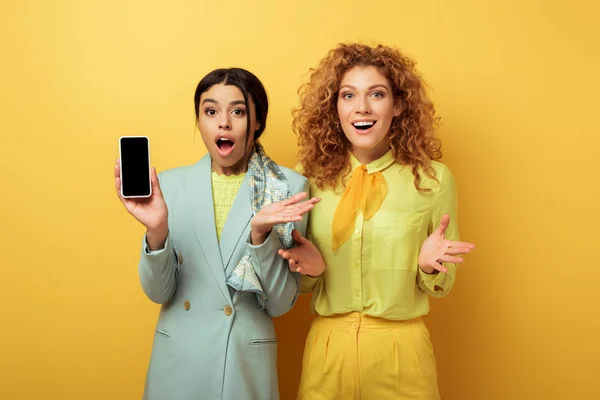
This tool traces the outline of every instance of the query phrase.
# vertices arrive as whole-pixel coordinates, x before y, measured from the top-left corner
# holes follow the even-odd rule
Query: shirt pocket
[[[371,268],[375,270],[416,270],[417,266],[417,260],[420,248],[420,241],[424,212],[396,212],[375,213],[374,219],[371,250],[372,248]]]

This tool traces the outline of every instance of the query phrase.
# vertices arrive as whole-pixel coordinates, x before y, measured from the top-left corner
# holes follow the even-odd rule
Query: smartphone
[[[145,198],[150,197],[152,193],[151,184],[150,159],[149,139],[145,136],[122,136],[119,140],[120,162],[121,193],[124,198]]]

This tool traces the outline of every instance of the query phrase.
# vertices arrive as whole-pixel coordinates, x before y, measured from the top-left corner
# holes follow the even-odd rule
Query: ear
[[[403,103],[401,99],[397,99],[395,103],[394,110],[394,117],[398,117],[402,112],[404,108],[404,107]]]
[[[256,123],[256,127],[255,132],[261,129],[261,122],[257,120]]]

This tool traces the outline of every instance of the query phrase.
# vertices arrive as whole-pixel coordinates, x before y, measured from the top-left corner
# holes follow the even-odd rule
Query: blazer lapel
[[[220,249],[221,251],[221,257],[225,266],[225,274],[228,275],[236,267],[238,260],[232,260],[233,254],[240,240],[245,244],[247,238],[242,236],[252,217],[253,213],[250,202],[249,195],[249,183],[248,174],[246,174],[243,180],[226,220],[221,237]]]
[[[193,166],[190,172],[193,176],[191,180],[192,184],[187,187],[189,195],[190,212],[195,234],[200,244],[208,264],[223,294],[227,299],[231,299],[230,293],[225,281],[225,275],[224,266],[219,249],[219,245],[217,240],[212,193],[211,166],[211,156],[207,154]]]

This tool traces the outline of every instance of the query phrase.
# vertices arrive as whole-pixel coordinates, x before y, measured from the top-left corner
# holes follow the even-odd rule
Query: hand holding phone
[[[148,243],[151,249],[160,248],[168,233],[168,209],[162,194],[155,169],[149,167],[149,157],[142,155],[148,150],[147,142],[130,147],[125,143],[130,141],[120,138],[120,154],[122,158],[117,160],[114,168],[115,186],[118,197],[125,206],[128,212],[146,227]],[[134,173],[129,175],[123,169],[131,167]],[[139,182],[145,180],[148,175],[148,185],[144,188],[145,182]],[[138,179],[138,182],[131,182],[130,179]],[[148,162],[144,161],[148,157]],[[143,170],[148,172],[141,172]]]

